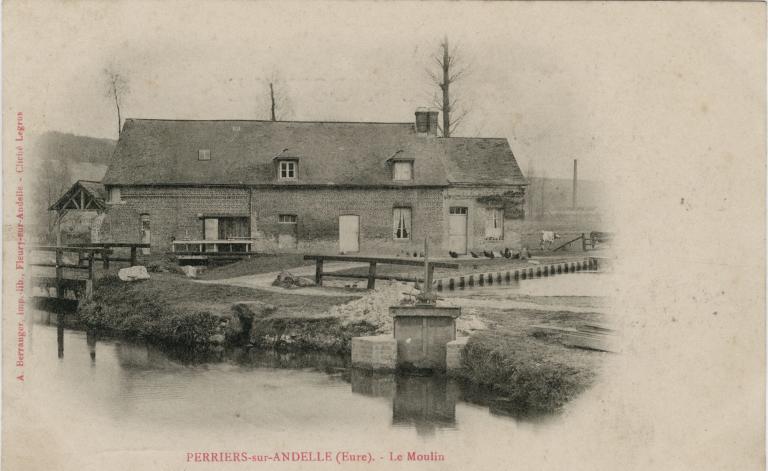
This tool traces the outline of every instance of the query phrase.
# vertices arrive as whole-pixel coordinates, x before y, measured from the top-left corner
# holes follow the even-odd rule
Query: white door
[[[353,215],[344,215],[339,217],[339,251],[343,253],[359,252],[359,216]]]
[[[151,244],[151,237],[150,220],[148,214],[143,214],[140,216],[141,226],[141,242],[144,244]],[[143,255],[147,255],[151,252],[149,248],[142,248],[141,250]]]
[[[458,254],[467,254],[467,207],[451,207],[449,210],[449,250]]]
[[[204,218],[204,240],[217,240],[219,237],[218,219],[214,218]],[[205,244],[205,251],[211,252],[216,251],[216,244]]]

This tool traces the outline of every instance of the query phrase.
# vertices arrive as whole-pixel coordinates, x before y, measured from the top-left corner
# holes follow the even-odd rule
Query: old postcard
[[[106,470],[343,469],[456,470],[760,470],[765,464],[765,350],[766,10],[764,2],[343,2],[6,0],[3,5],[3,262],[2,464],[4,470]]]

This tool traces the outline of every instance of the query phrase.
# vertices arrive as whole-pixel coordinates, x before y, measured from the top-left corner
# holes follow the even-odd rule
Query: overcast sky
[[[267,119],[265,78],[277,71],[283,78],[295,120],[411,121],[415,107],[428,105],[435,90],[425,72],[442,36],[447,34],[472,73],[454,87],[454,94],[472,109],[457,135],[507,137],[524,171],[569,178],[574,157],[579,159],[581,177],[599,179],[611,174],[612,162],[632,154],[640,113],[668,113],[684,121],[699,111],[706,95],[717,90],[724,60],[732,63],[734,76],[722,80],[740,79],[739,58],[732,55],[740,40],[760,32],[749,29],[725,37],[717,32],[718,17],[726,15],[725,29],[734,19],[715,4],[686,4],[691,15],[681,22],[679,5],[604,3],[374,3],[136,2],[45,2],[14,2],[14,8],[6,9],[5,64],[11,98],[5,105],[26,113],[30,132],[54,130],[91,136],[117,138],[114,105],[104,95],[103,69],[111,64],[129,79],[131,91],[124,99],[123,117],[203,119]],[[758,92],[744,87],[742,100]],[[669,98],[687,100],[673,106]],[[698,28],[701,21],[716,27]]]

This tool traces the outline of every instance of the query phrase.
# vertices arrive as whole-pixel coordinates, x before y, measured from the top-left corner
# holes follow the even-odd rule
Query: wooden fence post
[[[105,269],[109,269],[109,254],[110,250],[108,248],[104,248],[102,252],[103,268]]]
[[[323,259],[319,257],[316,261],[316,266],[315,281],[316,285],[321,286],[322,281]]]
[[[367,289],[374,289],[375,285],[376,267],[376,262],[370,262],[368,276]]]
[[[131,266],[135,266],[138,264],[137,261],[137,247],[133,245],[130,249]]]
[[[88,254],[88,279],[90,280],[94,280],[95,276],[94,277],[95,271],[95,251],[91,250]]]

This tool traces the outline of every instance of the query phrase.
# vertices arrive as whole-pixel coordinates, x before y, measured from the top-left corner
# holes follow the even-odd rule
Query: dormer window
[[[288,161],[284,160],[279,162],[278,175],[279,180],[296,180],[298,172],[298,163],[295,161]]]
[[[198,160],[202,161],[206,161],[211,159],[211,154],[209,149],[200,149],[198,152]]]
[[[413,161],[395,161],[393,164],[393,181],[408,181],[413,179]]]

